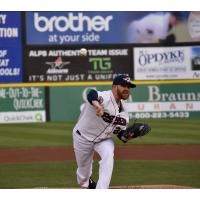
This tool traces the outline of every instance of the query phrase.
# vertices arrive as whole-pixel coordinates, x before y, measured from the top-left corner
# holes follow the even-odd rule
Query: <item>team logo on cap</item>
[[[122,79],[128,82],[132,81],[130,79],[130,77],[126,76],[128,77],[125,77]]]

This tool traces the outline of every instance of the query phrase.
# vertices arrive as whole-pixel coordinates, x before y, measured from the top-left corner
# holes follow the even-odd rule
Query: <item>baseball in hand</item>
[[[80,56],[87,56],[87,49],[83,48],[81,48],[80,51]]]

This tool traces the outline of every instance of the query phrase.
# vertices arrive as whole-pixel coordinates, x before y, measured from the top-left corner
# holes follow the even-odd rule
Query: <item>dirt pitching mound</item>
[[[192,189],[192,187],[186,186],[170,185],[139,185],[137,186],[111,186],[110,189]]]
[[[194,189],[194,188],[187,186],[171,185],[138,185],[136,186],[110,186],[109,189]],[[45,187],[34,187],[34,189],[62,189],[60,188],[51,188],[47,187],[43,186]],[[74,187],[72,188],[61,188],[64,189],[81,189],[78,187]]]

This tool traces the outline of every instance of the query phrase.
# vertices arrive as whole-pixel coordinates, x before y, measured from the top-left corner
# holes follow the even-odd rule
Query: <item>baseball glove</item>
[[[117,137],[125,143],[129,140],[133,138],[140,137],[141,137],[147,134],[151,131],[151,129],[150,125],[143,123],[138,123],[134,122],[133,124],[129,126],[126,130],[123,130],[118,133]]]

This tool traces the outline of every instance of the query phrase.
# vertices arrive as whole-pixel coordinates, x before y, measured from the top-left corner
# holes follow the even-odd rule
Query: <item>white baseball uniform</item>
[[[85,105],[81,113],[77,123],[73,130],[73,142],[76,159],[78,165],[77,174],[77,180],[81,187],[88,187],[89,178],[92,173],[92,166],[94,151],[95,151],[100,155],[101,159],[99,163],[99,179],[96,188],[102,188],[104,189],[109,188],[110,183],[113,169],[114,146],[113,137],[112,139],[113,133],[116,134],[121,130],[125,130],[128,124],[129,120],[128,112],[126,110],[123,100],[121,100],[122,109],[119,113],[119,108],[116,102],[111,90],[106,91],[98,92],[98,99],[104,109],[104,113],[102,117],[98,117],[93,106],[88,102]]]

